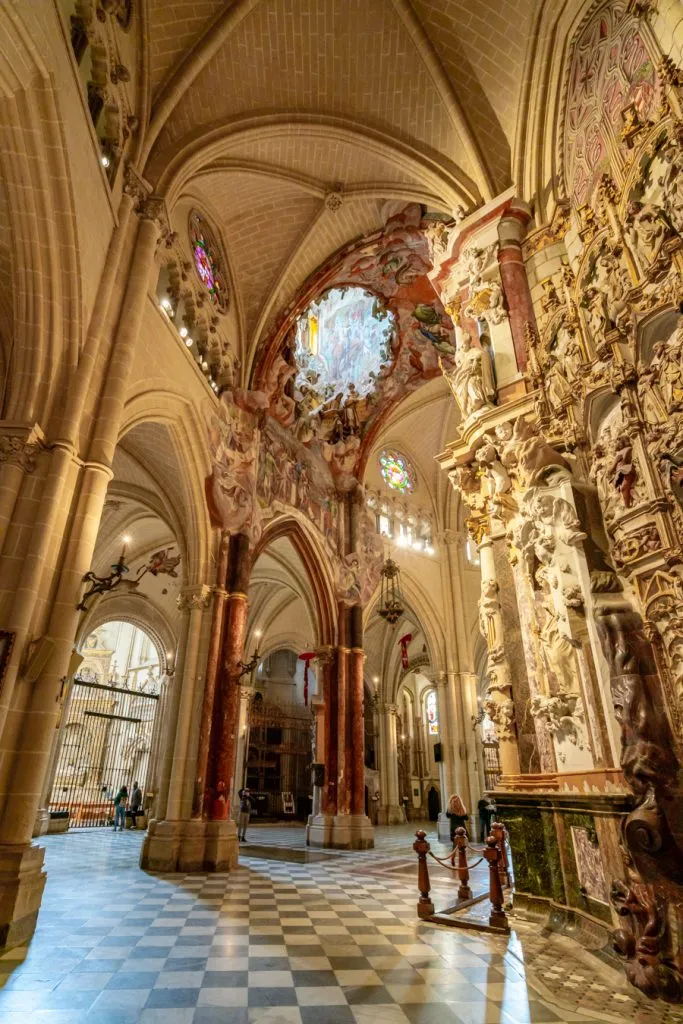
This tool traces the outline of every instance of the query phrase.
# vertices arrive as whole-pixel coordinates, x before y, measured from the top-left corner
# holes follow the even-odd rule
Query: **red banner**
[[[413,639],[412,634],[406,634],[400,638],[398,642],[401,647],[402,666],[404,670],[408,669],[409,665],[408,653],[407,649],[408,645]]]
[[[309,664],[316,656],[316,652],[304,652],[297,657],[304,662],[304,702],[306,706],[308,706],[309,686]]]

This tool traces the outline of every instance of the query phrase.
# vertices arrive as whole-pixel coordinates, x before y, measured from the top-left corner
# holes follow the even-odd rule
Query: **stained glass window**
[[[404,494],[412,492],[415,486],[415,476],[413,468],[405,456],[394,450],[387,449],[381,452],[379,459],[380,470],[384,480],[389,487]]]
[[[216,241],[211,229],[201,214],[194,212],[190,219],[190,239],[195,267],[197,273],[202,283],[209,293],[212,301],[222,312],[227,308],[228,300],[228,293],[221,267],[221,259]]]
[[[426,701],[426,710],[429,735],[437,735],[439,731],[437,701],[436,692],[433,690],[428,693]]]
[[[375,389],[380,371],[390,355],[390,344],[395,328],[394,315],[383,306],[376,296],[360,287],[331,288],[308,307],[297,321],[295,332],[295,357],[298,369],[296,382],[299,387],[305,385],[329,399],[341,394],[341,401],[364,397]]]

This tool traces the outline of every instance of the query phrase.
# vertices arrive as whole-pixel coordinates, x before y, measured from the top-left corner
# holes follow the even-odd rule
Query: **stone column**
[[[193,710],[197,699],[197,689],[201,682],[201,652],[204,621],[211,599],[211,589],[206,585],[183,587],[177,600],[182,619],[176,673],[168,704],[163,739],[166,749],[161,751],[161,773],[155,818],[150,821],[141,853],[140,865],[143,869],[161,871],[200,870],[203,863],[203,831],[189,829],[190,795],[188,788],[188,778],[193,766],[191,735]]]
[[[172,685],[174,670],[171,668],[165,673],[160,682],[159,697],[156,710],[152,739],[150,746],[149,770],[147,775],[146,790],[154,793],[154,804],[150,807],[154,813],[159,790],[164,752],[163,747],[165,721],[167,716],[170,692]]]
[[[463,784],[463,788],[469,788],[469,808],[471,812],[476,812],[477,804],[484,791],[483,780],[483,768],[481,742],[477,740],[478,729],[472,727],[472,722],[478,712],[476,697],[477,678],[474,673],[462,672],[456,674],[456,690],[460,699],[461,715],[461,726],[465,752],[466,780]]]
[[[197,762],[196,766],[193,805],[193,818],[206,817],[207,809],[204,805],[209,752],[218,670],[225,616],[225,604],[227,597],[226,585],[230,550],[230,536],[224,532],[221,537],[216,574],[211,627],[200,722]]]
[[[337,783],[338,695],[336,670],[338,651],[326,646],[317,652],[324,712],[321,723],[322,735],[316,732],[316,761],[324,766],[324,780],[320,790],[320,806],[318,811],[314,809],[309,819],[307,831],[307,841],[310,846],[329,847],[334,844],[334,827],[337,811]]]
[[[480,621],[486,625],[486,638],[489,655],[489,671],[490,683],[484,707],[495,726],[498,740],[501,766],[503,776],[520,774],[520,762],[512,690],[512,679],[509,664],[505,655],[502,617],[497,595],[498,589],[492,539],[489,532],[480,535],[478,548],[480,557],[482,596],[480,600]]]
[[[339,624],[339,641],[337,657],[337,816],[348,815],[350,810],[351,759],[349,745],[347,741],[347,730],[349,726],[348,681],[349,658],[350,652],[348,646],[348,610],[340,605],[338,618]]]
[[[530,290],[522,253],[522,244],[531,215],[528,206],[520,200],[515,199],[500,221],[498,228],[500,242],[498,253],[501,281],[509,312],[510,325],[518,371],[524,371],[526,367],[526,353],[525,330],[526,324],[531,324],[535,328],[536,322]]]
[[[461,684],[461,675],[456,672],[450,671],[445,673],[444,686],[444,701],[450,741],[450,753],[452,760],[452,776],[454,788],[466,804],[468,798],[467,793],[468,789],[466,763],[461,755],[466,745],[466,736],[463,715],[462,696],[460,688]]]
[[[392,825],[402,823],[404,819],[403,812],[399,804],[398,760],[397,737],[397,722],[398,706],[392,703],[382,703],[379,707],[380,735],[380,806],[378,810],[378,825]]]
[[[351,814],[355,816],[363,816],[365,812],[365,773],[364,756],[365,744],[364,711],[363,672],[365,654],[362,648],[352,648],[350,655],[351,666],[350,677],[350,685],[351,741],[349,753],[352,764]]]
[[[239,685],[239,705],[237,731],[237,742],[235,762],[235,768],[232,788],[231,801],[234,816],[238,808],[238,793],[245,783],[245,774],[248,756],[249,730],[249,713],[251,697],[254,691],[252,685]]]
[[[178,632],[178,644],[174,674],[169,683],[169,691],[166,704],[160,753],[160,769],[158,791],[154,817],[160,821],[166,818],[169,791],[174,751],[174,743],[179,711],[181,683],[183,677],[190,620],[190,610],[188,602],[182,602]]]
[[[452,731],[452,702],[449,698],[450,681],[448,673],[441,671],[436,674],[434,679],[438,708],[439,738],[442,754],[442,760],[439,766],[441,789],[441,810],[438,821],[437,830],[440,839],[448,841],[450,837],[450,826],[446,813],[447,804],[452,794],[458,792],[456,780],[455,764],[457,752]]]
[[[314,696],[311,701],[311,709],[313,717],[313,741],[312,745],[313,765],[322,765],[324,770],[325,764],[323,759],[325,754],[324,746],[325,730],[325,703],[320,697]],[[321,815],[324,786],[319,780],[314,769],[314,776],[312,780],[312,787],[313,797],[311,814],[309,825],[313,819]]]
[[[234,774],[240,690],[241,662],[243,658],[248,610],[248,601],[246,593],[233,592],[227,597],[226,624],[222,655],[222,663],[219,674],[218,716],[214,716],[214,730],[211,744],[207,800],[209,820],[219,821],[228,819],[230,810],[230,795],[232,779]]]
[[[12,671],[5,680],[6,705],[13,718],[7,736],[17,753],[5,759],[4,790],[6,794],[0,826],[0,950],[25,942],[34,930],[44,882],[42,867],[43,851],[30,845],[48,763],[58,710],[58,694],[68,670],[79,614],[76,608],[82,589],[82,577],[91,564],[122,413],[125,391],[144,311],[148,284],[160,230],[158,199],[154,208],[147,203],[142,212],[130,274],[108,366],[107,387],[102,399],[88,457],[81,473],[79,493],[52,607],[43,632],[50,640],[43,667],[37,668],[35,678],[16,679],[24,642],[44,574],[50,563],[49,545],[59,544],[66,528],[69,504],[64,495],[74,493],[78,471],[72,445],[56,444],[32,536],[31,555],[25,558],[19,588],[21,599],[14,604],[10,626],[17,633]],[[63,526],[59,535],[52,534],[60,519]],[[13,687],[16,694],[11,706],[9,702]]]
[[[189,609],[189,621],[185,656],[179,697],[180,697],[177,723],[173,748],[173,758],[166,815],[167,820],[184,820],[189,814],[189,807],[184,805],[183,795],[186,789],[186,781],[191,767],[188,756],[190,744],[190,726],[198,681],[200,664],[199,658],[203,619],[211,600],[211,590],[209,586],[201,584],[196,586],[185,587],[181,591],[178,602],[180,610]]]

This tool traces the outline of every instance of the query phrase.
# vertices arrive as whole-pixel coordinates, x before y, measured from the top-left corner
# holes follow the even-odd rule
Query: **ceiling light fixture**
[[[390,624],[394,626],[404,612],[403,599],[400,586],[400,569],[393,559],[388,558],[383,565],[381,572],[381,586],[380,605],[377,613]]]

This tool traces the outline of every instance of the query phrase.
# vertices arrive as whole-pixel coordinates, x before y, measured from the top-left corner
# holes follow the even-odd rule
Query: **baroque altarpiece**
[[[651,996],[680,1001],[683,858],[680,789],[683,637],[683,72],[659,49],[649,21],[652,4],[605,4],[585,20],[570,51],[557,150],[556,202],[551,220],[540,227],[524,205],[510,200],[468,231],[466,222],[441,236],[432,276],[457,333],[455,369],[444,369],[463,417],[460,433],[439,459],[470,510],[467,525],[481,555],[480,626],[488,651],[488,690],[485,706],[497,729],[503,773],[495,797],[500,816],[508,822],[516,860],[517,903],[560,918],[600,947],[603,921],[634,985]]]

